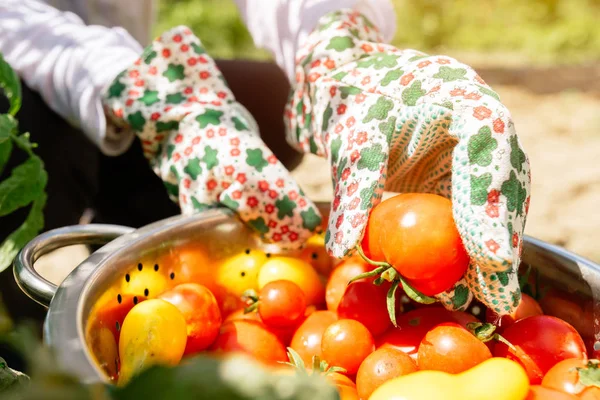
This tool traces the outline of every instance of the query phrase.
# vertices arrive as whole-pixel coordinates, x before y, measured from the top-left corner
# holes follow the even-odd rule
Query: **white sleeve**
[[[39,92],[48,106],[75,126],[81,127],[85,134],[107,155],[118,155],[125,151],[133,139],[133,133],[127,132],[117,135],[107,135],[106,119],[101,103],[101,93],[116,75],[136,61],[143,49],[126,31],[120,28],[107,28],[99,26],[87,26],[74,14],[57,10],[36,0],[0,0],[0,51],[8,62],[31,89]]]
[[[390,0],[235,0],[248,29],[252,36],[256,46],[267,49],[272,52],[278,65],[285,71],[289,79],[293,81],[295,65],[295,56],[298,49],[306,38],[316,26],[320,18],[330,12],[347,8],[354,9],[364,14],[374,24],[378,27],[385,40],[389,42],[395,34],[396,26],[396,18],[393,6]]]

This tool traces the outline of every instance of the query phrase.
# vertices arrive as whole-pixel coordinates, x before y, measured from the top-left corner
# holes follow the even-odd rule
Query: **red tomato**
[[[259,361],[269,364],[273,364],[288,361],[286,350],[284,346],[273,332],[269,331],[265,326],[258,322],[246,320],[234,320],[222,325],[219,335],[211,347],[211,350],[218,352],[245,352]]]
[[[523,293],[520,304],[517,308],[511,315],[507,315],[500,317],[497,313],[490,309],[486,309],[486,321],[494,324],[503,329],[517,321],[529,317],[539,315],[543,315],[542,309],[535,299],[528,295]]]
[[[523,319],[506,328],[503,333],[503,337],[516,347],[516,353],[503,343],[499,342],[494,345],[494,356],[505,357],[520,362],[527,372],[532,384],[540,384],[545,373],[560,361],[571,358],[586,359],[586,349],[582,338],[572,326],[560,319],[545,315],[541,315]]]
[[[327,308],[332,311],[336,312],[339,304],[350,280],[357,276],[374,268],[359,257],[356,256],[344,261],[335,268],[331,274],[327,283],[326,290],[326,298]]]
[[[379,287],[368,281],[356,281],[347,286],[346,290],[341,300],[337,309],[338,316],[342,319],[352,319],[358,321],[368,328],[373,336],[378,336],[383,333],[392,326],[387,309],[387,293],[391,285],[386,281]]]
[[[313,356],[317,356],[322,357],[321,350],[321,343],[323,335],[328,326],[337,320],[337,316],[334,312],[328,311],[315,311],[298,327],[291,341],[290,347],[296,351],[304,361],[305,365],[312,365]]]
[[[363,399],[368,399],[377,388],[390,379],[412,373],[417,371],[417,366],[413,360],[408,355],[401,351],[390,348],[382,348],[373,352],[363,361],[358,370],[356,378],[356,384],[359,397]]]
[[[184,355],[188,355],[200,352],[208,348],[214,341],[219,333],[222,320],[218,304],[216,299],[209,289],[201,285],[194,283],[187,283],[175,286],[174,288],[160,295],[159,298],[163,299],[176,306],[182,313],[186,321],[188,336]]]
[[[259,314],[255,312],[253,312],[245,313],[244,308],[237,310],[227,316],[223,322],[223,324],[236,320],[246,320],[257,321],[261,323],[262,323],[262,321]]]
[[[427,333],[421,343],[418,350],[418,361],[419,369],[424,370],[436,370],[454,374],[463,372],[492,357],[491,353],[487,346],[466,329],[459,324],[451,322],[452,323],[443,323],[437,326]]]
[[[401,194],[380,203],[372,210],[367,228],[366,245],[369,253],[378,260],[382,253],[386,262],[390,263],[416,289],[426,295],[433,296],[450,288],[464,275],[470,260],[464,247],[453,218],[451,201],[441,196],[430,194]]]
[[[585,301],[577,298],[576,296],[559,291],[555,289],[552,289],[541,298],[540,304],[545,314],[557,317],[572,325],[584,338],[592,338],[594,333],[593,329],[594,325],[593,310],[593,305],[591,301]]]
[[[579,383],[580,376],[579,373],[578,368],[585,370],[588,368],[587,361],[577,358],[573,358],[564,360],[556,364],[546,373],[542,381],[542,386],[550,389],[581,396],[585,391],[587,396],[591,399],[594,392],[600,395],[600,389],[593,387],[586,387],[580,384]]]
[[[536,385],[530,386],[530,392],[525,400],[576,400],[577,398],[576,396],[546,388],[542,386]]]
[[[120,329],[126,316],[131,309],[138,303],[146,299],[145,297],[130,295],[123,295],[119,294],[116,298],[110,301],[105,305],[98,309],[96,313],[96,320],[100,327],[107,327],[113,334],[118,345],[120,334]]]
[[[464,327],[471,322],[479,322],[475,317],[470,314],[463,312],[451,312],[439,306],[431,307],[419,308],[400,315],[397,319],[398,328],[392,328],[378,339],[377,344],[377,348],[388,347],[395,348],[404,352],[416,360],[419,346],[428,331],[440,324],[446,322],[456,322]]]
[[[375,350],[374,341],[372,336],[368,329],[358,321],[347,319],[333,322],[324,332],[321,345],[322,357],[329,365],[344,368],[349,375],[355,374],[358,370],[359,366],[368,355]]]
[[[303,292],[298,285],[290,281],[284,280],[278,280],[267,283],[261,290],[259,298],[258,312],[264,324],[270,327],[285,328],[293,326],[303,317],[306,310],[306,298]]]

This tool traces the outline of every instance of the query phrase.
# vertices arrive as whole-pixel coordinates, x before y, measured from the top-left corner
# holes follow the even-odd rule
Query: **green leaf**
[[[287,348],[287,352],[288,358],[290,363],[296,367],[297,369],[306,373],[305,363],[304,362],[302,358],[295,350],[290,347]]]
[[[389,290],[387,294],[386,301],[387,306],[388,314],[392,323],[394,327],[398,327],[396,319],[396,293],[398,286],[400,282],[399,280],[395,280]]]
[[[46,201],[46,194],[42,191],[33,203],[30,211],[24,223],[16,230],[8,236],[0,246],[0,272],[7,268],[10,265],[20,249],[40,232],[43,227],[44,221],[43,211]]]
[[[9,101],[10,105],[8,112],[14,116],[19,110],[21,106],[21,86],[19,77],[16,73],[4,59],[0,53],[0,86]]]
[[[16,129],[16,122],[10,115],[4,114],[6,115],[0,115],[0,174],[1,174],[6,164],[10,158],[12,151],[13,146],[11,137],[13,133]]]
[[[18,371],[16,371],[10,368],[2,357],[0,357],[0,394],[4,393],[13,392],[16,390],[24,388],[28,386],[30,378],[26,375]]]
[[[33,156],[17,167],[12,170],[11,176],[0,183],[0,217],[8,215],[16,210],[29,204],[43,194],[47,181],[47,174],[44,169],[42,160],[38,156]]]

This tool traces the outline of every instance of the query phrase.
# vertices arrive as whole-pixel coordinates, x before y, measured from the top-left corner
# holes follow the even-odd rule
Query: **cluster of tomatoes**
[[[402,265],[392,277],[371,273],[376,267],[385,273],[388,268],[375,266],[357,255],[338,264],[326,255],[322,235],[316,235],[301,253],[291,256],[270,255],[260,250],[246,250],[217,265],[211,265],[208,256],[198,247],[183,248],[155,265],[139,264],[99,302],[88,323],[88,342],[98,362],[116,382],[124,383],[141,370],[153,364],[177,365],[183,358],[201,353],[219,356],[236,352],[245,353],[274,369],[274,373],[291,373],[296,367],[322,374],[338,388],[342,400],[413,399],[399,393],[417,393],[416,398],[429,398],[406,379],[433,371],[458,376],[480,372],[476,383],[466,385],[456,377],[456,388],[445,388],[445,398],[552,399],[600,399],[600,372],[587,354],[588,331],[580,333],[565,320],[544,313],[552,313],[583,325],[583,309],[575,316],[577,304],[550,292],[540,302],[525,293],[516,313],[501,317],[477,303],[467,311],[449,311],[437,304],[422,304],[415,300],[415,292],[425,297],[447,290],[463,273],[468,261],[452,222],[449,204],[431,195],[412,195],[383,203],[373,211],[363,248],[370,258],[385,260],[391,266]],[[423,257],[422,250],[427,240],[439,249]],[[508,358],[521,372],[506,377]],[[430,385],[435,386],[438,378],[442,388],[442,378],[432,375]],[[487,397],[478,396],[475,387],[482,387]],[[494,385],[499,388],[497,397],[489,392]],[[392,239],[392,227],[398,239]],[[401,278],[407,285],[397,285]]]

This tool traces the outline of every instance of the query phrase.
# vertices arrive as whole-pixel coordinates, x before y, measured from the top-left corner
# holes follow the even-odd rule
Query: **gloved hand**
[[[328,158],[333,176],[334,196],[326,238],[327,250],[336,257],[346,256],[360,244],[370,211],[380,200],[384,190],[396,192],[430,192],[451,197],[455,222],[472,262],[464,278],[450,290],[437,296],[448,309],[463,309],[467,307],[473,295],[500,315],[510,313],[519,305],[520,297],[517,275],[525,221],[528,210],[530,177],[528,160],[518,140],[510,113],[500,102],[498,97],[472,69],[449,57],[429,56],[413,50],[399,50],[382,42],[377,30],[363,15],[352,11],[342,11],[325,16],[298,53],[295,90],[286,109],[289,140],[303,150]]]
[[[277,159],[261,140],[256,123],[242,105],[236,102],[214,62],[205,52],[199,40],[185,27],[179,27],[165,33],[146,48],[141,58],[118,76],[106,90],[103,99],[106,113],[115,125],[133,129],[141,139],[145,155],[155,171],[164,182],[172,199],[178,201],[184,215],[221,205],[232,209],[267,241],[274,242],[287,249],[298,248],[320,224],[321,219],[316,209]]]

